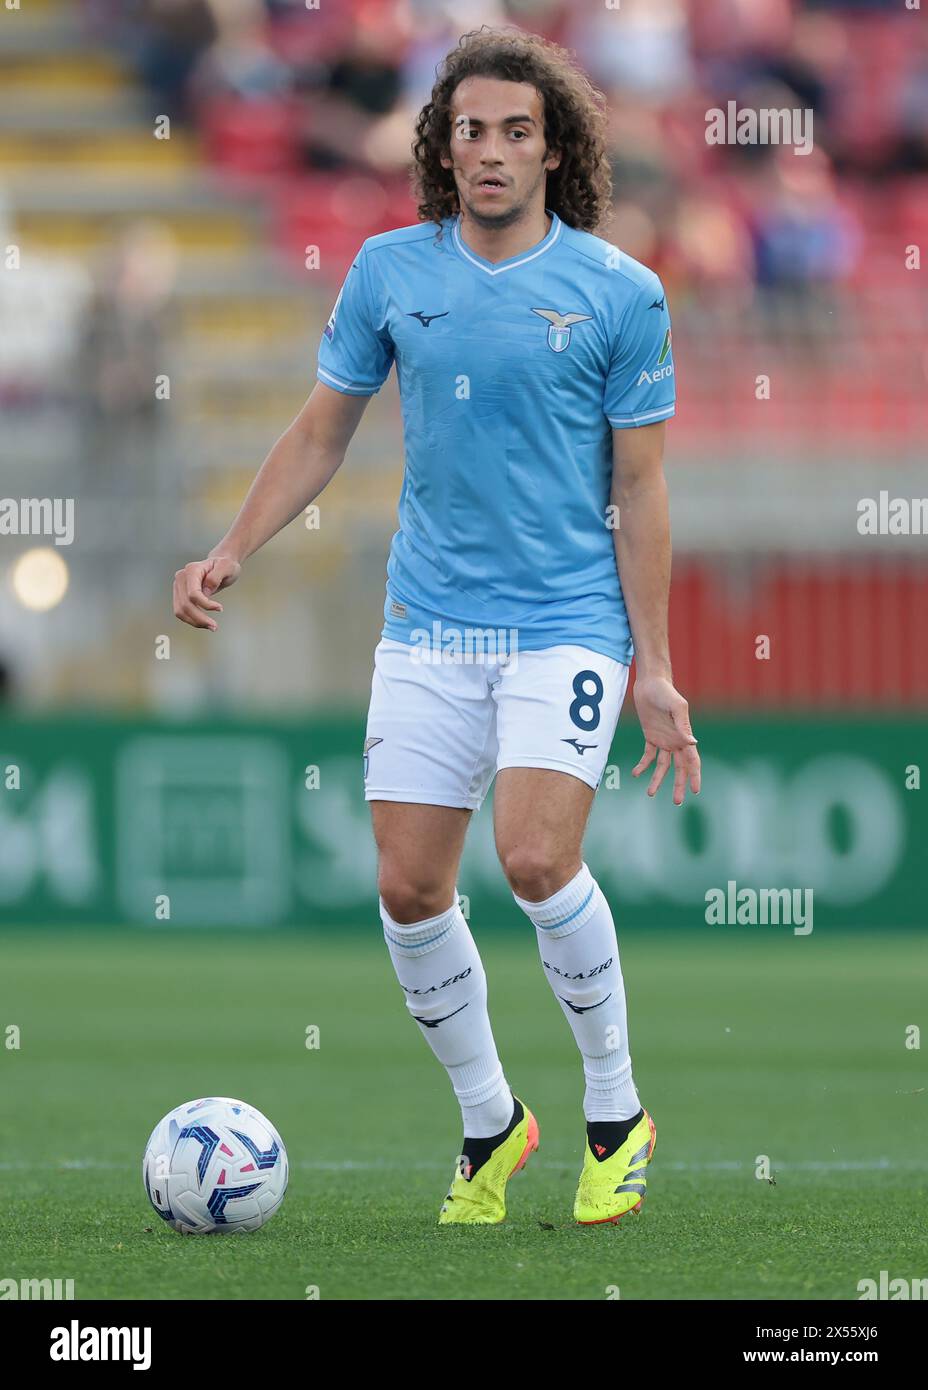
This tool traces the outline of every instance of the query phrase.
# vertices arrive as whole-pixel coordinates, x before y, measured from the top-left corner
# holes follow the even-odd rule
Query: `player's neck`
[[[502,228],[488,228],[478,224],[463,208],[458,232],[470,250],[491,263],[502,262],[531,249],[545,239],[552,225],[552,219],[542,206],[538,211],[510,226]]]

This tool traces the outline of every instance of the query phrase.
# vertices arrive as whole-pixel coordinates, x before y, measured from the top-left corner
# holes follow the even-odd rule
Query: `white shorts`
[[[596,789],[602,777],[627,686],[629,666],[582,646],[566,645],[519,653],[517,659],[488,659],[479,663],[424,661],[414,647],[393,639],[382,639],[377,646],[364,751],[365,799],[429,804],[474,809],[480,806],[497,770],[509,767],[538,767],[569,773]]]

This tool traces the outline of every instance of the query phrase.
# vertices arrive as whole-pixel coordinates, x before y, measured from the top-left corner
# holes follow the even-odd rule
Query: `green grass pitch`
[[[322,1299],[546,1299],[759,1298],[854,1300],[860,1279],[928,1275],[926,1088],[923,1053],[905,1046],[906,1026],[923,1023],[928,966],[915,936],[793,936],[780,927],[696,936],[627,932],[621,939],[637,1085],[657,1125],[657,1146],[643,1210],[614,1226],[579,1228],[570,1215],[583,1144],[582,1075],[573,1040],[542,975],[533,934],[500,936],[474,923],[490,982],[490,1013],[509,1082],[540,1119],[541,1149],[510,1183],[507,1222],[487,1229],[438,1228],[436,1220],[460,1143],[457,1110],[444,1074],[409,1018],[377,927],[340,936],[13,932],[0,939],[0,1108],[1,1276],[74,1279],[76,1298],[304,1299],[314,1286]],[[180,1237],[150,1209],[140,1179],[141,1150],[156,1121],[177,1103],[211,1093],[241,1097],[271,1116],[287,1143],[292,1175],[283,1208],[262,1232],[236,1237]],[[755,1177],[755,1159],[769,1154],[774,1182]],[[318,1050],[304,1045],[311,1024],[321,1030]],[[10,1024],[22,1030],[19,1050],[8,1047]]]

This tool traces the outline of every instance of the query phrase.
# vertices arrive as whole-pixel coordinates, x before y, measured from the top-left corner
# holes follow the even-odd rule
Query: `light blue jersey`
[[[395,361],[404,419],[405,473],[387,572],[384,636],[411,643],[436,627],[515,631],[519,648],[531,650],[564,643],[583,645],[627,664],[634,651],[616,566],[609,503],[612,467],[612,430],[646,425],[673,416],[675,396],[670,321],[663,286],[654,273],[599,237],[569,228],[554,214],[545,240],[518,256],[493,264],[471,250],[460,235],[459,219],[416,224],[365,240],[343,284],[320,343],[317,377],[330,388],[353,394],[375,394]]]

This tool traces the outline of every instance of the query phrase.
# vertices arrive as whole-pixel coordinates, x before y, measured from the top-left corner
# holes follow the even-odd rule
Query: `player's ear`
[[[545,168],[550,172],[557,170],[560,166],[562,159],[561,152],[557,150],[551,150],[545,162]]]

